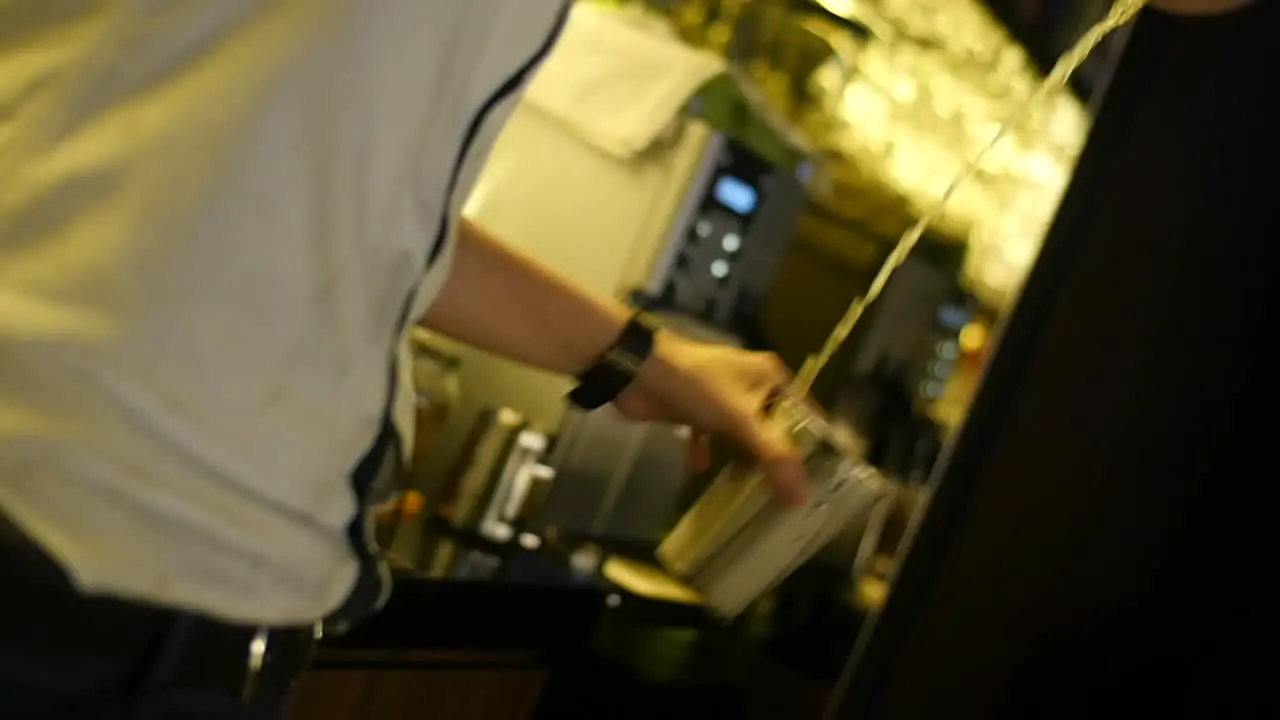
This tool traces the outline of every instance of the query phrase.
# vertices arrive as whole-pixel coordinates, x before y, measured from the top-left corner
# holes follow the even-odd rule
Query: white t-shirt
[[[398,323],[416,284],[410,318],[425,312],[448,272],[453,221],[515,98],[513,77],[546,51],[564,6],[559,0],[126,0],[73,4],[0,1],[0,508],[63,564],[81,589],[204,612],[227,620],[268,624],[310,622],[333,610],[351,589],[358,567],[344,530],[358,509],[348,474],[370,445],[384,417],[393,348],[404,338]],[[447,218],[441,253],[429,261]]]

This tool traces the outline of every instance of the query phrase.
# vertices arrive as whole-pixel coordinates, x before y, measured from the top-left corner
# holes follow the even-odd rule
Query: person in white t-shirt
[[[303,665],[316,622],[330,616],[351,622],[379,608],[389,585],[365,539],[365,506],[379,475],[393,471],[407,433],[394,422],[410,388],[401,373],[406,332],[413,323],[542,369],[581,377],[572,399],[590,408],[610,401],[632,419],[678,421],[732,437],[764,464],[787,499],[803,494],[802,470],[786,438],[763,419],[762,404],[788,381],[787,370],[771,355],[700,344],[656,332],[620,302],[588,294],[459,218],[459,208],[520,90],[553,43],[569,5],[558,0],[480,0],[436,2],[110,0],[96,3],[0,2],[0,511],[3,521],[0,567],[6,592],[0,624],[0,714],[8,720],[51,716],[93,720],[126,705],[150,717],[184,712],[275,713],[290,679]],[[88,657],[103,667],[76,669]]]
[[[367,540],[364,514],[369,496],[402,454],[397,404],[411,401],[403,374],[406,331],[414,323],[524,363],[581,379],[571,399],[588,408],[609,402],[633,419],[677,422],[732,438],[763,467],[784,502],[800,502],[805,488],[802,467],[786,436],[763,417],[762,406],[790,380],[777,357],[689,341],[654,331],[619,302],[588,294],[459,218],[459,209],[524,83],[554,42],[569,4],[560,0],[217,0],[101,0],[92,3],[0,0],[0,578],[0,718],[278,718],[291,681],[304,666],[320,619],[356,620],[379,608],[388,587]]]

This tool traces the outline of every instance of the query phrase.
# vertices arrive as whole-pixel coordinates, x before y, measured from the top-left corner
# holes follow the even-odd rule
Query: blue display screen
[[[758,203],[758,194],[755,188],[741,179],[731,176],[722,176],[716,179],[713,192],[715,200],[737,214],[746,216],[754,212]]]
[[[954,305],[944,305],[938,308],[937,316],[938,323],[943,327],[950,330],[959,331],[970,321],[970,314],[966,308]]]

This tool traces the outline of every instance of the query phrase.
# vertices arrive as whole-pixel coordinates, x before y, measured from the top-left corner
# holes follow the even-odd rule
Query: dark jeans
[[[250,641],[255,629],[226,625],[188,614],[110,599],[85,597],[76,592],[60,569],[0,515],[0,720],[274,720],[282,718],[291,681],[305,667],[313,642],[309,630],[294,627],[271,634],[265,663],[252,685],[246,685]],[[254,690],[244,702],[246,686]]]

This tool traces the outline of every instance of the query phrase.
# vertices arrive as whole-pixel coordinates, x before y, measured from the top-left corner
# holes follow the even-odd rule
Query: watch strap
[[[568,400],[574,405],[584,410],[595,410],[615,400],[636,379],[642,365],[652,353],[655,342],[656,329],[642,312],[637,312],[629,320],[616,341],[603,355],[578,377],[578,384],[568,395]]]

